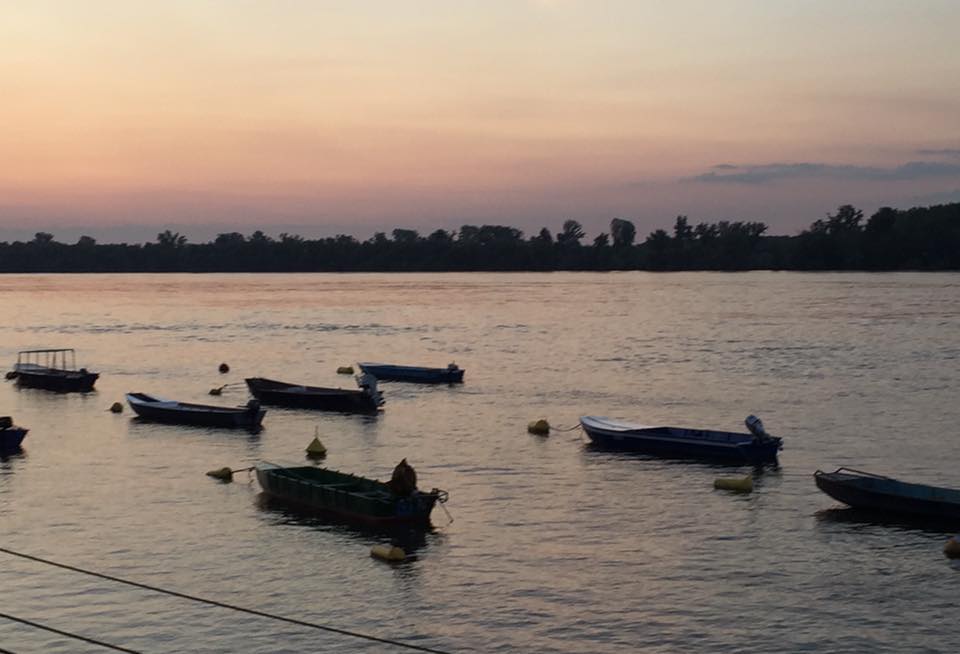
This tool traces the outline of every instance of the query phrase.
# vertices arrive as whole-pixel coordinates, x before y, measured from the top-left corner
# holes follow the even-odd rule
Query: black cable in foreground
[[[9,620],[70,638],[82,641],[102,647],[116,651],[131,654],[142,654],[138,651],[114,645],[88,637],[69,632],[4,613],[0,613],[0,617]],[[0,650],[0,652],[6,652],[6,650]]]
[[[333,627],[268,613],[222,602],[203,598],[142,583],[127,580],[117,577],[57,562],[5,548],[0,546],[0,552],[63,569],[143,589],[213,606],[219,607],[288,623],[360,639],[433,654],[451,654],[445,651]]]

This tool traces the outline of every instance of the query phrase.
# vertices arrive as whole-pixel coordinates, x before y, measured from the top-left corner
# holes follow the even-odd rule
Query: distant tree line
[[[406,271],[702,270],[732,271],[756,269],[803,270],[960,270],[960,203],[902,210],[883,207],[864,223],[862,211],[845,204],[796,236],[766,236],[767,226],[761,222],[723,221],[691,225],[686,216],[677,216],[671,233],[658,228],[638,244],[633,222],[615,217],[608,230],[587,243],[581,223],[568,219],[554,236],[546,227],[530,238],[514,227],[494,225],[465,225],[454,231],[438,229],[425,236],[412,229],[393,229],[390,235],[379,231],[364,242],[347,235],[310,240],[285,233],[274,239],[257,230],[248,237],[236,232],[224,233],[207,243],[189,243],[186,237],[170,230],[159,233],[155,242],[140,244],[100,244],[86,235],[73,244],[58,243],[50,233],[39,232],[31,242],[0,242],[0,272],[325,272]]]

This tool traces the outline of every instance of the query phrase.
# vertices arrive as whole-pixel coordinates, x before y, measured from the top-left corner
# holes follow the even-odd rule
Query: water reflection
[[[290,504],[261,492],[255,498],[255,506],[270,519],[272,525],[294,525],[348,537],[368,545],[388,543],[393,546],[402,548],[407,554],[406,562],[416,560],[416,553],[428,545],[428,534],[433,538],[440,537],[442,533],[431,524],[418,527],[406,525],[402,526],[370,525],[352,522],[320,510],[312,510]]]
[[[947,535],[957,533],[960,529],[960,522],[946,518],[940,518],[919,516],[915,517],[903,514],[898,514],[868,509],[848,507],[833,507],[817,511],[814,515],[819,523],[846,524],[856,526],[880,526],[903,530],[923,531],[930,534]]]
[[[222,438],[246,434],[246,440],[251,443],[259,443],[260,435],[267,429],[263,426],[245,428],[220,428],[181,424],[171,424],[159,422],[137,416],[130,419],[128,423],[130,427],[129,434],[144,435],[154,432],[160,433],[203,434],[208,436]]]
[[[710,471],[729,473],[732,468],[739,468],[751,471],[755,477],[766,473],[780,471],[780,465],[778,461],[755,464],[746,464],[742,462],[728,461],[721,459],[707,459],[695,457],[664,456],[629,450],[609,449],[591,442],[585,442],[582,450],[592,459],[600,461],[605,460],[628,459],[656,462],[661,462],[665,465],[681,466],[693,469],[699,468]]]

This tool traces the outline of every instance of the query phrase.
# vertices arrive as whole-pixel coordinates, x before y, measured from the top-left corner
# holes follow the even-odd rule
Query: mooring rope
[[[579,423],[569,427],[556,427],[552,425],[550,427],[551,431],[566,432],[570,432],[581,428],[581,425]]]
[[[142,654],[141,652],[108,643],[92,638],[69,632],[35,622],[5,613],[0,613],[0,617],[9,620],[20,623],[39,629],[92,644],[109,649],[130,654]],[[0,653],[7,653],[7,650],[0,649]]]
[[[117,577],[65,564],[5,548],[0,546],[0,552],[32,561],[107,580],[196,602],[257,616],[346,636],[432,654],[451,654],[448,652],[395,640],[296,619],[195,596]]]

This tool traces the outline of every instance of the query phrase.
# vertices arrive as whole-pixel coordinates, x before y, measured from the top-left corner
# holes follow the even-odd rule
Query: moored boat
[[[7,378],[15,378],[19,386],[43,389],[62,393],[71,392],[91,392],[100,373],[89,372],[86,368],[76,369],[76,357],[74,349],[38,349],[18,352],[17,362],[12,370],[7,374]]]
[[[210,427],[239,428],[258,429],[265,413],[257,400],[251,400],[246,406],[230,407],[187,403],[159,398],[142,393],[127,393],[126,398],[131,408],[143,419],[171,424],[178,424]]]
[[[820,490],[834,499],[855,508],[912,518],[960,521],[960,490],[907,482],[884,476],[849,468],[842,467],[831,473],[818,470],[814,473],[815,483]]]
[[[408,493],[399,494],[392,489],[390,484],[334,470],[310,466],[286,467],[264,462],[255,466],[257,478],[264,492],[268,495],[307,510],[362,524],[381,526],[398,525],[428,525],[431,511],[437,502],[445,503],[449,494],[437,488],[427,492],[414,489]]]
[[[747,417],[746,424],[751,433],[745,433],[660,426],[648,426],[596,416],[585,416],[580,418],[580,423],[585,432],[594,444],[601,447],[634,451],[666,457],[709,459],[737,464],[775,462],[778,450],[782,449],[782,438],[767,435],[760,420],[754,416]]]
[[[12,419],[8,416],[0,416],[0,453],[7,453],[19,451],[22,442],[29,430],[25,428],[14,425]]]
[[[375,413],[383,403],[382,395],[377,389],[377,379],[365,373],[357,379],[360,390],[319,387],[295,384],[258,377],[249,378],[245,380],[251,394],[264,404],[320,410],[362,413]]]
[[[364,371],[383,381],[399,381],[417,383],[437,384],[448,383],[462,383],[465,370],[461,368],[455,363],[450,363],[446,368],[438,368],[365,362],[361,362],[357,365]]]

